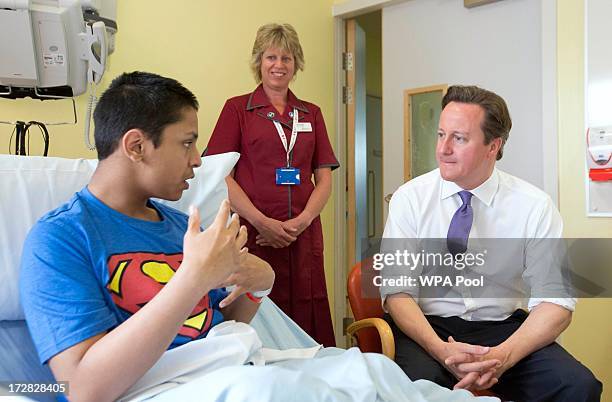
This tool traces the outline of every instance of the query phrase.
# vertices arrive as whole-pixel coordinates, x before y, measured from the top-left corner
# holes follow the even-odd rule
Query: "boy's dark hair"
[[[485,114],[481,127],[485,137],[485,144],[489,144],[494,138],[501,138],[502,142],[496,157],[497,161],[501,159],[503,155],[503,147],[508,139],[512,124],[511,118],[505,100],[498,95],[490,91],[474,86],[464,86],[456,85],[448,88],[447,92],[442,101],[442,109],[451,102],[474,104],[481,106],[484,110]]]
[[[182,111],[189,106],[197,111],[199,105],[195,95],[176,80],[160,76],[156,74],[136,71],[129,73],[124,73],[113,80],[109,87],[101,96],[94,112],[95,132],[94,136],[99,160],[103,160],[113,153],[117,147],[122,136],[131,129],[140,129],[151,139],[155,147],[159,146],[163,130],[167,125],[175,123],[181,119]]]

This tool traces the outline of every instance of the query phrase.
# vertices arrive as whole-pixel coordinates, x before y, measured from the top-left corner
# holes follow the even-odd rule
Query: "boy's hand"
[[[247,249],[245,248],[240,252],[244,252],[244,258],[241,263],[239,269],[230,275],[225,284],[226,286],[235,285],[235,287],[227,297],[219,303],[221,308],[226,307],[244,293],[265,290],[272,288],[274,282],[275,276],[274,272],[270,265],[265,261],[254,255],[247,253]]]
[[[191,206],[187,230],[184,237],[182,266],[188,269],[192,269],[199,273],[198,278],[202,278],[197,283],[207,283],[213,288],[219,287],[227,280],[228,276],[237,270],[245,258],[246,253],[241,251],[247,239],[246,227],[240,227],[238,216],[234,214],[231,219],[230,224],[226,226],[230,212],[229,200],[224,200],[212,224],[203,232],[200,228],[200,217],[198,209]]]

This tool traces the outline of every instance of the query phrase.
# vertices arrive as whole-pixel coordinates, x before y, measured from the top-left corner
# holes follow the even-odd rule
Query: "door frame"
[[[346,106],[343,102],[343,86],[348,85],[345,71],[343,67],[343,54],[345,49],[347,37],[346,32],[346,21],[362,14],[366,14],[381,9],[386,5],[403,2],[408,0],[351,0],[345,3],[333,6],[334,26],[334,66],[336,129],[335,149],[340,165],[333,188],[335,194],[334,209],[335,221],[334,238],[334,300],[333,313],[335,324],[335,334],[337,346],[345,345],[346,339],[344,332],[344,319],[347,315],[347,281],[349,269],[348,263],[349,250],[354,250],[354,245],[349,245],[350,238],[354,239],[354,235],[350,236],[347,229],[349,225],[348,212],[347,186],[350,179],[348,175],[347,164],[351,152],[347,148],[347,117]],[[382,198],[379,205],[384,209],[384,202]],[[382,151],[384,156],[384,145]]]
[[[343,68],[343,53],[346,39],[344,17],[334,17],[334,75],[335,91],[334,96],[335,100],[336,130],[335,152],[340,163],[333,186],[334,198],[334,214],[335,218],[334,233],[334,270],[333,274],[334,280],[334,304],[332,309],[335,325],[335,334],[336,344],[342,346],[345,341],[343,323],[347,306],[346,299],[346,281],[347,273],[346,260],[347,256],[346,243],[346,231],[347,225],[346,208],[347,204],[346,189],[347,184],[346,153],[346,113],[345,106],[342,100],[343,96],[343,89],[346,80]]]

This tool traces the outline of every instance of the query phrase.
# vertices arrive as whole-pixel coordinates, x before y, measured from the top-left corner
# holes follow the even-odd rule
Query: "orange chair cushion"
[[[382,318],[384,314],[381,304],[380,298],[367,298],[363,297],[361,263],[357,263],[351,270],[349,274],[347,286],[349,301],[355,320],[359,320],[373,317]],[[382,348],[380,338],[375,328],[365,328],[360,330],[356,334],[357,340],[360,350],[364,352],[372,352],[381,353]]]

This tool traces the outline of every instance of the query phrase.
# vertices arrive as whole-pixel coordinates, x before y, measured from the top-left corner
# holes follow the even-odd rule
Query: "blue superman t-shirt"
[[[21,263],[20,292],[27,323],[42,363],[47,362],[54,355],[93,336],[112,329],[126,320],[154,297],[170,279],[181,264],[183,237],[187,227],[188,216],[174,209],[151,200],[149,205],[156,210],[161,218],[159,222],[144,221],[121,214],[104,204],[84,188],[65,204],[43,216],[31,230],[24,244]],[[204,337],[210,328],[223,320],[218,304],[228,293],[216,288],[201,299],[179,331],[170,348]]]

